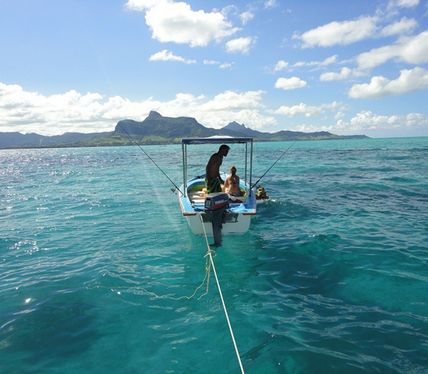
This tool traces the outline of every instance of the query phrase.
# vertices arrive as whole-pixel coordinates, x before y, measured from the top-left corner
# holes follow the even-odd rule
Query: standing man
[[[219,147],[218,152],[213,154],[210,159],[206,167],[206,174],[207,192],[210,193],[218,192],[222,192],[222,185],[224,182],[220,176],[220,167],[222,163],[224,157],[226,157],[230,148],[230,147],[224,144]]]

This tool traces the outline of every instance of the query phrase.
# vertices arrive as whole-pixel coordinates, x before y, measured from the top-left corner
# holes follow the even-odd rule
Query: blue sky
[[[237,1],[99,0],[16,0],[0,2],[0,132],[19,131],[25,133],[34,132],[49,135],[73,131],[84,132],[111,131],[119,120],[127,118],[143,120],[152,109],[166,116],[192,116],[205,126],[220,128],[233,120],[262,131],[294,130],[301,131],[328,131],[338,134],[364,134],[377,137],[428,135],[428,2],[419,0],[280,1],[276,0]]]

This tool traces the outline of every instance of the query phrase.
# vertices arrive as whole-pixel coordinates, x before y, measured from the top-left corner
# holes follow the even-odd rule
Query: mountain
[[[303,138],[307,140],[312,140],[319,139],[317,140],[328,139],[335,139],[348,138],[348,136],[341,136],[333,134],[329,132],[324,131],[316,132],[309,132],[309,133],[294,131],[282,130],[272,134],[272,140],[278,140],[286,138],[289,140],[299,140]]]
[[[165,117],[161,116],[158,112],[152,111],[144,121],[140,122],[128,119],[119,121],[114,130],[115,134],[127,134],[131,136],[146,137],[155,136],[171,139],[185,137],[190,135],[196,137],[209,137],[217,134],[216,129],[206,128],[191,117],[177,117],[179,118]]]
[[[256,138],[264,135],[264,133],[254,130],[251,129],[242,124],[236,123],[238,122],[233,121],[221,129],[232,131],[245,137],[252,137]]]
[[[61,135],[49,136],[45,136],[33,133],[27,134],[22,134],[18,132],[11,132],[9,133],[0,133],[0,148],[23,148],[28,147],[32,148],[37,147],[52,147],[79,146],[81,143],[93,141],[93,140],[111,136],[112,132],[90,133],[65,133]]]
[[[165,117],[155,111],[151,111],[147,118],[140,122],[129,119],[122,120],[118,122],[113,132],[93,133],[88,134],[78,133],[66,133],[62,135],[50,136],[45,136],[37,134],[22,134],[17,132],[5,133],[0,133],[0,148],[53,147],[94,146],[129,145],[137,142],[144,144],[163,144],[180,142],[183,137],[192,137],[228,136],[237,137],[252,137],[257,141],[315,140],[334,139],[366,138],[366,135],[339,136],[325,131],[308,133],[291,131],[280,131],[272,133],[257,131],[236,122],[232,122],[220,129],[209,128],[204,126],[191,117]]]

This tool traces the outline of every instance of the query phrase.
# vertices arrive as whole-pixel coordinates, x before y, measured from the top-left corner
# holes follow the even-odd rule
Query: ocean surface
[[[193,236],[179,212],[177,199],[168,180],[137,147],[0,150],[0,373],[239,373],[239,368],[214,279],[210,279],[208,294],[202,287],[190,301],[179,297],[191,295],[205,277],[205,238]],[[428,138],[402,138],[304,142],[255,143],[254,176],[259,176],[287,149],[286,154],[261,181],[272,200],[260,207],[247,235],[225,238],[214,259],[246,373],[428,373]],[[182,184],[181,145],[143,147],[176,184]],[[201,173],[215,146],[195,146],[189,150],[190,175]],[[242,147],[234,144],[223,164],[224,172],[234,163],[243,176]]]

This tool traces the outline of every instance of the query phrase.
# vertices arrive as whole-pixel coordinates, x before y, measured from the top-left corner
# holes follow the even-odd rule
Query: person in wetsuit
[[[219,147],[218,152],[214,153],[210,158],[208,163],[206,166],[206,176],[207,192],[210,193],[218,192],[222,192],[222,186],[224,183],[220,176],[220,167],[222,163],[224,157],[226,157],[229,151],[230,147],[224,144]]]

